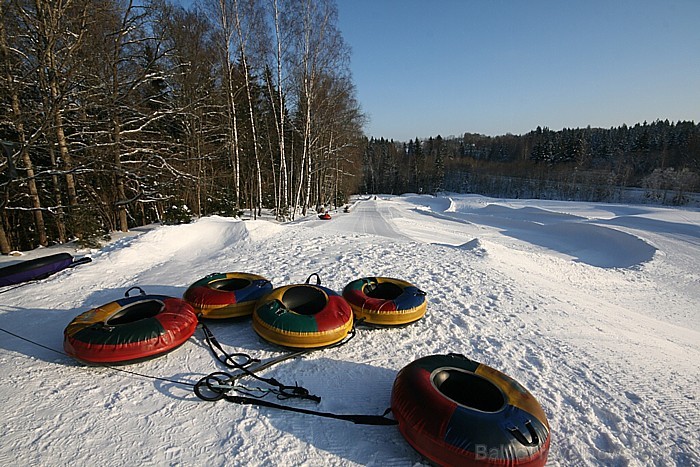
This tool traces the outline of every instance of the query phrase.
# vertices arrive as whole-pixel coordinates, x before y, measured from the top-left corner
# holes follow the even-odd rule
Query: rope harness
[[[241,352],[227,353],[222,347],[209,328],[204,323],[200,323],[207,343],[215,358],[226,367],[239,371],[236,375],[225,372],[215,372],[203,377],[194,387],[195,394],[201,399],[209,401],[215,401],[221,399],[230,391],[247,392],[249,396],[254,391],[262,393],[261,398],[269,393],[276,394],[278,399],[300,398],[320,402],[320,397],[310,394],[308,390],[296,384],[292,386],[283,384],[274,378],[264,378],[255,373],[263,368],[258,368],[254,371],[248,368],[251,364],[260,362],[260,360]],[[244,377],[250,377],[274,387],[272,389],[246,388],[235,384],[235,381]],[[275,362],[278,363],[293,357],[302,355],[308,351],[293,352],[282,360]],[[203,388],[207,389],[209,394],[203,392]]]
[[[306,389],[297,385],[292,386],[284,385],[273,378],[262,378],[255,373],[280,362],[316,351],[340,346],[350,341],[357,334],[354,326],[351,331],[348,338],[338,343],[319,349],[307,349],[288,353],[261,365],[250,367],[253,363],[261,362],[243,353],[226,353],[206,325],[202,325],[207,342],[218,361],[229,367],[241,371],[236,374],[225,372],[214,372],[199,380],[194,387],[195,394],[201,399],[207,401],[225,400],[237,404],[271,408],[327,418],[350,421],[356,424],[371,425],[396,425],[398,421],[385,417],[392,409],[388,409],[381,415],[337,414],[312,410],[279,404],[263,399],[267,394],[273,393],[281,400],[292,398],[306,399],[319,403],[321,398],[312,394]],[[276,389],[249,388],[236,384],[236,380],[249,376],[275,387]],[[253,395],[252,391],[258,391],[262,395]],[[223,353],[223,358],[218,354],[215,349]],[[229,394],[233,391],[243,395]],[[242,363],[235,358],[243,359]]]

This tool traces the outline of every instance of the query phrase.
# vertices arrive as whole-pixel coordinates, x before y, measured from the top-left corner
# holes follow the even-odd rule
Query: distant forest
[[[406,142],[397,142],[380,139],[369,140],[365,149],[363,163],[364,169],[361,190],[367,193],[433,193],[444,192],[472,193],[511,198],[544,198],[589,201],[623,201],[625,188],[640,188],[647,201],[655,203],[681,205],[688,203],[688,193],[700,191],[700,125],[685,121],[674,123],[659,120],[650,124],[645,123],[607,129],[595,128],[552,130],[540,127],[524,135],[487,136],[467,133],[460,137],[417,139]]]

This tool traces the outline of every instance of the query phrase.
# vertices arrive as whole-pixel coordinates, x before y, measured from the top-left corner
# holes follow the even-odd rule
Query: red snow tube
[[[124,363],[158,356],[176,348],[185,342],[195,332],[198,322],[197,316],[192,307],[181,299],[158,295],[139,295],[118,300],[88,311],[76,317],[64,330],[64,348],[66,353],[79,360],[91,363]]]
[[[546,463],[550,442],[550,429],[545,414],[536,399],[516,381],[492,368],[456,354],[426,356],[413,362],[399,372],[393,386],[391,400],[392,411],[399,424],[399,430],[407,441],[421,454],[431,461],[443,466],[542,466]]]
[[[365,319],[367,323],[382,325],[402,325],[414,322],[424,316],[427,308],[426,293],[422,291],[412,284],[402,280],[383,277],[365,277],[351,282],[345,286],[342,294],[353,310],[356,318]]]
[[[203,318],[216,319],[233,318],[252,315],[256,302],[263,297],[273,289],[271,282],[262,276],[246,273],[234,272],[232,273],[215,273],[198,280],[187,289],[183,297]]]
[[[324,220],[330,220],[331,218],[331,217],[330,213],[326,212],[327,213],[319,214],[319,219]]]

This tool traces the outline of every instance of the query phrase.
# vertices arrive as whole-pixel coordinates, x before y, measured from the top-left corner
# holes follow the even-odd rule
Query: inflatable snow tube
[[[340,341],[348,335],[353,325],[353,313],[347,302],[337,293],[325,287],[318,285],[300,284],[285,286],[275,289],[256,305],[253,315],[253,327],[256,333],[264,339],[278,345],[294,348],[315,348],[327,346]]]
[[[342,295],[352,308],[356,318],[365,320],[365,322],[380,325],[402,325],[416,321],[425,315],[427,308],[426,293],[420,290],[414,285],[402,280],[382,277],[366,277],[351,282],[345,286]]]
[[[324,220],[330,220],[331,218],[331,217],[330,213],[326,213],[328,212],[321,214],[318,215],[319,219]]]
[[[88,311],[76,317],[64,330],[64,349],[66,353],[79,360],[90,363],[124,363],[158,356],[178,347],[193,335],[198,324],[198,318],[192,307],[183,300],[171,297],[158,295],[140,295],[117,300]]]
[[[42,279],[47,277],[66,268],[82,263],[92,261],[88,256],[74,262],[73,256],[68,253],[59,253],[42,257],[24,261],[6,267],[0,268],[0,286],[6,286],[28,281]]]
[[[246,316],[252,314],[256,303],[273,289],[271,282],[262,276],[245,273],[234,272],[212,274],[197,281],[186,290],[183,297],[203,318],[216,319],[232,318]]]
[[[392,411],[399,424],[399,430],[412,447],[429,460],[440,465],[476,466],[480,465],[541,466],[546,463],[550,442],[550,428],[544,412],[535,398],[517,382],[499,371],[456,354],[425,356],[404,367],[398,374],[393,386],[391,398]]]

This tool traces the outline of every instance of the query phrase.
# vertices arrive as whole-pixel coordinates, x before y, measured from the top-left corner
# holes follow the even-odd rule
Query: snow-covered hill
[[[428,293],[428,314],[418,323],[399,329],[359,330],[356,338],[340,348],[323,350],[275,366],[263,373],[290,384],[297,382],[322,398],[321,403],[284,401],[291,405],[328,412],[380,414],[389,406],[391,387],[398,371],[417,357],[456,351],[514,377],[539,400],[553,429],[549,465],[700,465],[700,443],[697,432],[700,415],[700,210],[644,206],[492,199],[475,195],[359,198],[348,212],[334,212],[330,222],[311,216],[287,224],[211,217],[186,225],[152,227],[118,239],[100,250],[71,252],[77,256],[90,255],[93,262],[0,294],[0,328],[46,347],[0,331],[0,465],[383,465],[408,466],[426,464],[393,426],[368,426],[269,409],[199,401],[187,386],[107,368],[83,366],[53,350],[62,350],[63,329],[79,313],[119,298],[133,285],[152,293],[181,297],[188,285],[211,272],[243,271],[264,275],[276,286],[302,282],[317,271],[325,285],[340,292],[349,281],[366,276],[390,276],[412,282]],[[119,368],[144,375],[191,383],[220,367],[213,359],[199,330],[186,344],[163,357]],[[265,360],[285,352],[259,339],[247,319],[209,325],[226,350],[244,352]],[[53,248],[29,252],[22,259],[54,252]],[[19,259],[3,257],[0,267]]]

